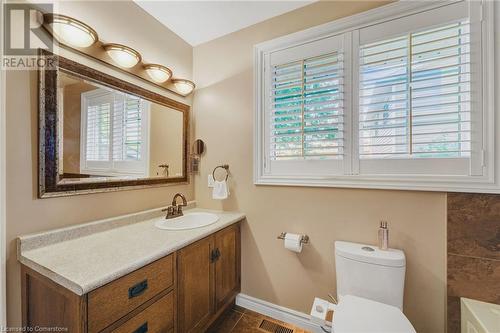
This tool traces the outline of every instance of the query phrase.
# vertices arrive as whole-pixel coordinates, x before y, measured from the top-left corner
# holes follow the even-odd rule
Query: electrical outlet
[[[213,188],[214,186],[214,181],[213,176],[214,175],[210,174],[208,176],[208,186],[209,188]]]

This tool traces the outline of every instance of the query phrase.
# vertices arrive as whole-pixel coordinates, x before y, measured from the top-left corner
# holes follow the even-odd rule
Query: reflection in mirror
[[[203,154],[205,150],[205,142],[200,139],[198,139],[194,141],[193,148],[193,154],[199,156]]]
[[[183,113],[160,104],[89,81],[67,72],[60,71],[58,75],[58,131],[60,140],[58,174],[59,172],[59,184],[81,182],[100,182],[104,180],[183,177]]]

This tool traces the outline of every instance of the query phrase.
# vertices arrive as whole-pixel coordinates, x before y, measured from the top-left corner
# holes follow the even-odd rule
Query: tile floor
[[[225,312],[212,326],[208,331],[208,333],[250,333],[255,332],[259,333],[268,332],[258,328],[262,320],[266,319],[286,327],[293,329],[295,333],[309,333],[309,332],[291,325],[271,318],[238,306],[234,306],[233,308]]]

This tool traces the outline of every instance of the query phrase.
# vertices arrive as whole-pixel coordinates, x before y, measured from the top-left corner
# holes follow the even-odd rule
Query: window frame
[[[139,176],[145,178],[149,176],[149,160],[150,122],[150,102],[146,100],[142,99],[143,105],[141,112],[143,117],[141,120],[141,132],[144,137],[144,141],[141,146],[141,160],[137,161],[113,161],[113,130],[110,131],[110,142],[109,161],[87,161],[86,157],[87,147],[87,115],[88,109],[87,107],[89,98],[102,98],[109,94],[112,101],[111,119],[110,120],[112,129],[114,107],[116,100],[116,95],[119,95],[119,98],[124,98],[126,93],[114,91],[110,91],[101,88],[86,92],[81,94],[81,125],[80,136],[81,140],[80,149],[80,173],[99,176],[131,176],[135,177]]]
[[[353,33],[353,40],[362,28],[431,10],[464,1],[447,1],[438,3],[418,2],[398,2],[381,7],[259,44],[254,47],[254,97],[255,101],[254,138],[254,184],[260,185],[310,186],[325,187],[370,188],[436,191],[458,191],[500,193],[500,184],[498,178],[500,163],[496,163],[499,148],[495,144],[495,129],[500,127],[495,124],[494,105],[494,50],[493,31],[494,2],[466,1],[471,16],[481,18],[478,24],[481,28],[481,62],[480,67],[481,83],[484,88],[480,100],[482,107],[482,123],[477,124],[482,132],[483,149],[470,157],[481,161],[482,175],[402,174],[356,174],[357,152],[357,107],[358,99],[357,82],[354,78],[358,64],[357,56],[352,57],[353,88],[352,93],[352,114],[350,143],[352,147],[352,173],[343,175],[306,175],[302,174],[284,175],[273,174],[266,169],[266,138],[269,134],[264,122],[268,114],[266,110],[266,60],[270,53],[333,36],[348,33]],[[353,54],[357,55],[357,50],[353,42]],[[477,170],[471,169],[471,173],[478,174]]]

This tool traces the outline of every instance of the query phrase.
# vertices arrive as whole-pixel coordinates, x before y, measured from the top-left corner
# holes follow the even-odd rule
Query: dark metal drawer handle
[[[140,295],[146,291],[148,287],[148,284],[147,279],[146,279],[129,288],[128,293],[129,299]],[[147,324],[146,327],[147,329]]]
[[[148,323],[146,322],[143,324],[138,328],[134,331],[132,332],[135,333],[144,333],[148,332]]]

